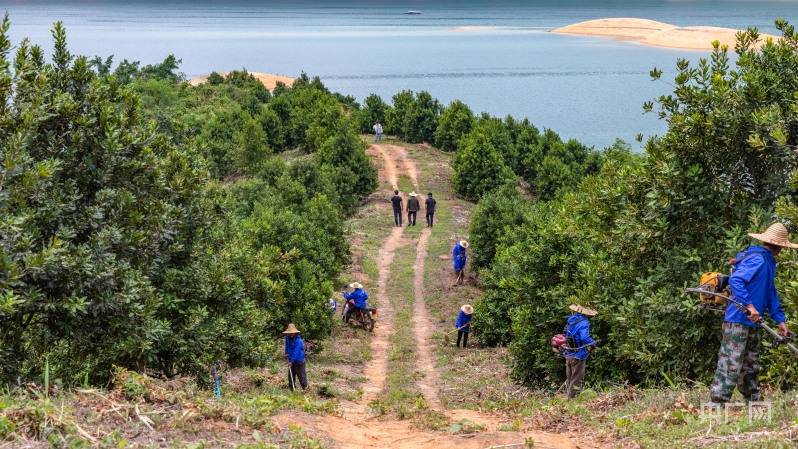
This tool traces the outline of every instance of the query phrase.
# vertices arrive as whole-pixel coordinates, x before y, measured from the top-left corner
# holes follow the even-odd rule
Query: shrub
[[[434,142],[435,134],[441,110],[440,103],[424,90],[416,95],[411,91],[405,90],[393,95],[393,107],[389,111],[387,118],[387,131],[406,141],[415,143],[422,142]]]
[[[382,124],[384,128],[387,127],[387,118],[390,113],[390,106],[383,101],[381,97],[375,94],[371,94],[365,98],[363,106],[356,114],[356,125],[360,133],[372,133],[374,124],[378,122]]]
[[[529,201],[522,197],[514,184],[507,184],[485,195],[478,203],[471,217],[469,231],[471,246],[472,265],[476,268],[483,268],[488,267],[492,264],[497,247],[504,235],[508,234],[509,230],[525,224],[525,213],[530,206]]]
[[[377,177],[376,170],[372,165],[365,153],[365,145],[357,135],[350,131],[346,131],[328,138],[318,151],[316,158],[328,177],[335,183],[342,207],[351,212],[358,202],[377,187]]]
[[[470,109],[467,105],[460,101],[454,101],[447,107],[443,111],[440,117],[439,123],[435,132],[435,143],[438,148],[445,151],[455,151],[459,140],[464,136],[469,133],[475,122],[474,116]]]
[[[469,200],[477,200],[483,195],[492,190],[513,180],[513,173],[505,164],[503,159],[490,140],[486,133],[472,132],[462,142],[461,147],[456,154],[453,163],[454,170],[453,183],[457,192]]]
[[[72,56],[66,48],[66,33],[61,23],[55,23],[53,63],[44,64],[41,48],[21,42],[12,64],[7,58],[11,45],[7,38],[10,21],[5,17],[0,34],[0,81],[2,135],[4,192],[8,195],[0,205],[4,219],[0,227],[0,258],[6,274],[0,286],[5,300],[0,316],[5,357],[0,373],[5,379],[37,372],[44,355],[54,353],[53,376],[69,380],[83,375],[108,376],[111,364],[146,364],[168,329],[167,318],[159,315],[163,295],[153,274],[186,267],[191,246],[201,242],[201,230],[208,223],[209,214],[201,208],[207,194],[204,163],[171,146],[168,140],[143,121],[139,100],[115,82],[105,83],[92,72],[86,58]]]

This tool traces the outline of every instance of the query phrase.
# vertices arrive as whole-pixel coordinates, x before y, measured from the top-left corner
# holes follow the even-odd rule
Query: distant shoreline
[[[254,72],[248,71],[248,73],[258,79],[268,90],[274,90],[278,82],[291,86],[295,80],[295,78],[287,76],[262,72]],[[205,83],[210,75],[203,75],[201,76],[195,77],[188,80],[188,83],[195,86]],[[225,76],[231,72],[217,72],[222,76]]]
[[[652,20],[636,18],[606,18],[581,22],[552,30],[552,33],[593,36],[601,36],[637,42],[644,45],[694,50],[712,50],[712,42],[716,40],[733,48],[736,42],[736,33],[741,30],[729,28],[704,26],[694,26],[682,27]],[[762,41],[766,38],[777,38],[776,36],[761,33]]]

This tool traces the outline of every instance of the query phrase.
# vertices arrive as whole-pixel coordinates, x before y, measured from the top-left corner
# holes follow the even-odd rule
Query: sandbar
[[[729,28],[705,26],[692,26],[682,27],[652,20],[636,18],[606,18],[581,22],[552,30],[553,33],[596,36],[601,36],[637,42],[641,44],[660,47],[699,50],[712,50],[712,42],[716,40],[733,48],[736,42],[736,35],[740,30]],[[768,38],[776,39],[776,36],[760,33],[760,45]]]
[[[295,78],[282,75],[260,72],[247,72],[260,81],[267,89],[272,90],[275,88],[278,82],[282,82],[288,86],[291,86],[295,80]],[[201,76],[189,79],[188,83],[194,86],[200,85],[207,81],[208,75]],[[223,76],[227,76],[228,72],[216,72]]]

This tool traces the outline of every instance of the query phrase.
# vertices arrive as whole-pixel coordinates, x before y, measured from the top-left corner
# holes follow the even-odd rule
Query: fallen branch
[[[75,427],[79,435],[89,440],[93,443],[97,443],[98,439],[94,437],[83,429],[76,423],[78,422],[72,422]]]
[[[146,415],[142,415],[140,412],[138,405],[136,405],[134,409],[138,418],[146,427],[152,431],[154,431],[154,429],[151,424],[152,420],[148,417]]]
[[[129,417],[124,416],[118,411],[125,408],[130,408],[130,405],[123,405],[115,404],[109,409],[104,409],[100,411],[100,415],[104,415],[105,413],[114,412],[122,418],[125,419],[129,420]]]

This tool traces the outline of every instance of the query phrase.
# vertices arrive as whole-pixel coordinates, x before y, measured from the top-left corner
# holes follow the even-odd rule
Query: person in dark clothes
[[[433,195],[430,191],[427,198],[425,202],[426,220],[428,228],[433,226],[434,216],[436,205],[436,201],[433,197]]]
[[[391,199],[392,204],[395,223],[395,226],[402,226],[402,198],[399,194],[399,190],[395,190],[394,195]]]
[[[418,195],[414,192],[410,192],[407,205],[408,221],[408,226],[415,226],[417,213],[420,209],[420,204],[417,197]]]
[[[285,335],[285,354],[289,364],[289,388],[294,392],[297,378],[303,390],[308,389],[308,384],[306,372],[305,355],[305,344],[303,340],[300,336],[300,332],[293,323],[290,323],[282,334]]]
[[[460,347],[461,341],[462,339],[462,348],[466,348],[470,329],[470,324],[473,312],[473,307],[467,304],[462,306],[456,319],[455,326],[457,330],[457,347]]]

